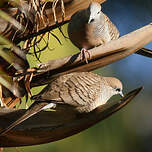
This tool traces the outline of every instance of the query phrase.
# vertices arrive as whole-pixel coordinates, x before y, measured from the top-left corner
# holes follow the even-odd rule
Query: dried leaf
[[[68,113],[62,113],[55,111],[49,111],[41,112],[38,114],[32,117],[21,124],[12,129],[11,131],[2,136],[0,136],[0,146],[3,147],[15,147],[19,146],[32,145],[46,143],[56,141],[78,133],[96,124],[96,123],[105,119],[114,113],[119,110],[131,101],[142,89],[142,87],[139,88],[134,90],[128,93],[123,99],[116,101],[108,102],[104,105],[100,106],[91,112],[87,114],[78,115],[74,113],[69,115]],[[1,109],[0,112],[0,131],[3,127],[4,128],[14,121],[21,115],[26,111],[24,110],[19,110]],[[7,119],[8,121],[8,117],[11,122],[5,121]]]

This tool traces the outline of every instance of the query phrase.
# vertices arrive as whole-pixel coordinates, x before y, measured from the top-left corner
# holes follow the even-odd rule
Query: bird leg
[[[80,52],[82,53],[80,53],[81,59],[81,60],[85,59],[85,60],[88,65],[88,60],[86,54],[87,53],[89,57],[90,60],[91,58],[90,52],[86,49],[84,48],[82,48]]]

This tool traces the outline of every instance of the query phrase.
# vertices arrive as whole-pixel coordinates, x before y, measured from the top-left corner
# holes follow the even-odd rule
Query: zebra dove
[[[115,25],[111,22],[109,18],[101,11],[101,6],[100,4],[96,2],[92,2],[87,9],[81,10],[77,12],[73,15],[72,16],[68,26],[68,34],[70,39],[74,45],[81,49],[81,56],[82,54],[85,58],[85,52],[88,52],[90,58],[90,55],[88,51],[87,50],[92,48],[106,43],[112,40],[117,39],[118,39],[119,35],[119,32]]]
[[[119,94],[123,97],[122,90],[122,83],[117,79],[113,77],[103,77],[99,75],[89,72],[75,72],[73,73],[72,73],[60,76],[55,79],[38,94],[31,98],[35,101],[19,119],[14,122],[9,126],[0,132],[0,136],[1,135],[5,133],[28,118],[37,113],[48,108],[52,108],[53,109],[58,110],[58,106],[64,107],[62,112],[66,112],[69,107],[74,111],[77,113],[87,113],[93,110],[99,106],[104,104],[114,95]]]

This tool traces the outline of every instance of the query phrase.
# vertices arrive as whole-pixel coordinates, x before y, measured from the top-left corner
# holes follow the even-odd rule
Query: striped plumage
[[[108,29],[110,30],[108,30],[110,35],[110,40],[114,40],[119,38],[120,34],[116,26],[112,23],[108,17],[104,14],[105,18],[105,23],[107,27],[108,25]]]
[[[69,37],[73,44],[77,46],[78,48],[83,49],[81,48],[89,49],[99,45],[101,45],[115,39],[118,39],[119,35],[119,32],[115,25],[111,22],[109,18],[101,11],[101,6],[99,3],[93,2],[92,2],[87,9],[81,10],[75,13],[71,18],[70,22],[68,26],[68,31]]]
[[[61,104],[65,104],[73,106],[73,108],[80,112],[88,112],[94,109],[98,106],[103,104],[107,102],[107,101],[113,94],[110,95],[106,93],[103,94],[103,92],[108,92],[109,88],[109,84],[106,82],[107,77],[102,77],[99,75],[89,72],[74,72],[76,73],[72,73],[65,75],[59,77],[51,83],[43,90],[37,95],[32,98],[37,101],[53,100],[60,103]],[[114,80],[112,82],[116,83],[121,82],[113,77]],[[121,83],[119,83],[120,88],[122,89]]]
[[[111,77],[103,77],[99,75],[89,72],[76,72],[72,73],[60,76],[48,84],[40,93],[36,95],[31,98],[36,101],[31,105],[24,115],[14,122],[9,126],[0,132],[0,134],[3,134],[30,117],[35,114],[42,110],[49,108],[50,108],[62,111],[63,113],[69,111],[80,113],[86,113],[91,111],[99,106],[104,104],[108,101],[110,97],[116,94],[122,94],[122,84],[118,79]]]

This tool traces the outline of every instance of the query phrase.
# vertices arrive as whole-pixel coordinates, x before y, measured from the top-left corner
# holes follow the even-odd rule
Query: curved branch
[[[123,36],[116,40],[110,41],[110,42],[95,48],[88,50],[91,56],[91,60],[88,59],[89,63],[87,64],[86,65],[85,61],[81,61],[81,58],[80,53],[60,59],[54,60],[52,60],[46,63],[41,64],[40,67],[35,74],[31,83],[31,87],[47,84],[53,77],[63,74],[65,74],[76,71],[90,71],[104,66],[112,63],[128,56],[136,52],[140,49],[144,47],[143,46],[152,41],[152,25],[150,24],[148,25],[143,27],[126,35]]]
[[[123,99],[116,101],[109,102],[104,105],[100,106],[91,112],[86,114],[82,114],[78,115],[74,112],[70,114],[65,112],[65,113],[60,114],[62,113],[55,111],[45,112],[41,112],[35,116],[32,117],[7,133],[5,134],[7,135],[0,136],[0,147],[14,147],[19,146],[32,145],[46,143],[55,141],[71,136],[80,132],[92,126],[98,122],[105,119],[114,113],[119,110],[131,101],[142,89],[142,87],[139,88],[134,90],[128,93]],[[8,119],[13,121],[18,118],[19,115],[24,113],[26,111],[24,110],[17,110],[4,109],[0,110],[0,129],[6,127],[10,122],[4,120]]]
[[[143,48],[138,51],[136,53],[143,56],[147,57],[152,58],[152,50],[145,48]]]

